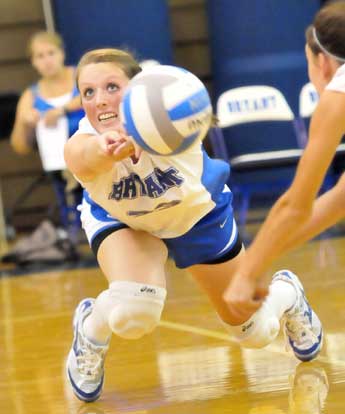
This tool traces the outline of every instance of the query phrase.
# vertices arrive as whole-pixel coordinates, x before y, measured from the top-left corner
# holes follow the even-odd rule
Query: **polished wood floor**
[[[323,321],[326,334],[324,349],[316,362],[299,364],[292,354],[285,351],[283,336],[264,350],[245,350],[236,345],[224,331],[207,300],[186,272],[177,271],[171,263],[168,267],[168,298],[161,325],[153,334],[139,341],[126,341],[113,338],[106,364],[106,383],[100,400],[86,405],[75,398],[66,381],[64,364],[72,339],[71,320],[74,309],[79,300],[88,296],[96,296],[107,284],[97,268],[33,274],[28,276],[4,277],[0,279],[0,414],[112,414],[121,413],[144,414],[293,414],[345,413],[345,238],[336,238],[309,243],[303,248],[286,256],[277,266],[291,269],[299,274],[305,285],[309,299]]]

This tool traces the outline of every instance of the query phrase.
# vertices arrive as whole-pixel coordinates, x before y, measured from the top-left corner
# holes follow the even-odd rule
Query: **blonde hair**
[[[51,32],[43,31],[39,31],[32,35],[28,43],[27,50],[29,57],[32,57],[33,53],[33,46],[36,41],[43,41],[51,44],[55,46],[61,50],[64,51],[64,46],[62,37],[59,34]]]
[[[92,50],[84,54],[81,58],[78,64],[76,74],[76,81],[78,86],[79,77],[82,68],[90,64],[97,63],[113,63],[121,69],[122,69],[126,76],[130,79],[134,77],[138,73],[142,70],[139,64],[132,54],[126,51],[120,49],[110,48],[105,48],[99,49]]]

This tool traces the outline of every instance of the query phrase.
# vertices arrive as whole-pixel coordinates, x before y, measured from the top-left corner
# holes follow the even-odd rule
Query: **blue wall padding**
[[[53,9],[57,31],[62,34],[65,43],[67,54],[67,63],[76,64],[83,53],[91,49],[102,47],[124,47],[135,53],[136,57],[140,60],[149,59],[154,59],[166,64],[172,63],[172,46],[168,8],[166,0],[103,0],[99,1],[91,0],[54,0]]]

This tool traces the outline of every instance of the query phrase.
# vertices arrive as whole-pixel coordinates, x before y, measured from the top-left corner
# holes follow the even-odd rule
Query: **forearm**
[[[241,271],[250,275],[254,278],[259,278],[272,265],[273,261],[283,254],[299,246],[335,224],[340,220],[345,217],[345,175],[339,181],[335,187],[317,199],[314,203],[311,211],[297,212],[292,210],[282,202],[278,202],[271,211],[251,246],[248,249],[246,253],[246,259],[242,262]]]
[[[64,154],[66,163],[71,172],[77,176],[80,180],[85,182],[93,180],[96,176],[104,173],[113,168],[115,163],[131,156],[134,154],[134,148],[132,142],[120,134],[116,131],[109,131],[99,135],[95,135],[88,133],[77,133],[70,138],[65,145]]]
[[[82,158],[81,163],[89,170],[96,175],[103,173],[110,170],[113,166],[114,162],[113,158],[104,152],[97,141],[99,137],[95,135],[88,137],[85,141],[82,151]]]
[[[10,138],[11,145],[14,151],[20,154],[25,154],[29,153],[32,149],[32,143],[34,139],[35,135],[35,127],[40,117],[39,112],[33,108],[33,102],[31,90],[26,90],[22,95],[19,100],[16,110],[16,115],[13,129]]]
[[[33,141],[34,135],[34,128],[28,126],[20,125],[16,125],[13,130],[10,137],[10,142],[13,149],[16,153],[21,154],[28,154],[32,149],[30,142]]]
[[[329,228],[345,217],[345,174],[333,188],[322,195],[314,202],[311,216],[305,223],[297,228],[295,232],[291,234],[286,244],[286,249],[290,250],[297,247],[321,233],[323,231]]]
[[[63,109],[65,113],[72,112],[78,110],[82,108],[80,96],[78,95],[71,100],[65,105],[64,105]]]
[[[296,237],[299,228],[307,223],[311,215],[311,211],[307,209],[302,209],[292,206],[287,197],[283,195],[274,206],[271,210],[260,230],[246,253],[246,257],[242,264],[240,272],[244,273],[255,279],[263,276],[264,272],[268,270],[271,266],[274,260],[286,252],[291,244],[290,240]]]

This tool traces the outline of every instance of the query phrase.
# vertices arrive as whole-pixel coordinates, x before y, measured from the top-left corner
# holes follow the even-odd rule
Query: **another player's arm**
[[[323,231],[334,225],[345,217],[345,173],[340,178],[335,186],[323,194],[314,202],[311,215],[308,221],[297,229],[297,233],[291,236],[287,242],[286,247],[287,250],[291,250],[297,247],[321,233]]]
[[[25,154],[29,153],[33,149],[30,143],[33,139],[35,134],[35,127],[39,119],[40,115],[38,111],[33,108],[33,100],[31,91],[27,88],[21,96],[17,104],[15,120],[13,129],[11,133],[10,140],[11,145],[15,152],[21,154]]]
[[[76,111],[82,108],[81,100],[80,95],[78,95],[73,98],[63,107],[64,113],[68,113],[71,112]]]
[[[112,130],[101,135],[83,134],[76,134],[69,139],[65,146],[64,154],[66,163],[71,172],[77,176],[81,181],[85,182],[93,180],[96,176],[109,171],[113,166],[115,162],[125,158],[133,154],[134,150],[132,143],[124,138],[122,135]]]
[[[335,206],[327,199],[321,199],[314,202],[328,168],[331,162],[337,147],[345,130],[345,119],[344,115],[345,101],[345,94],[329,91],[325,91],[322,95],[310,125],[310,134],[308,144],[299,163],[295,177],[290,188],[274,205],[254,241],[247,251],[245,261],[244,259],[239,272],[258,279],[263,274],[277,257],[284,253],[290,248],[292,243],[300,244],[330,222],[330,215]],[[325,205],[325,200],[330,210],[326,213],[320,211]]]

